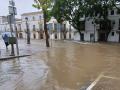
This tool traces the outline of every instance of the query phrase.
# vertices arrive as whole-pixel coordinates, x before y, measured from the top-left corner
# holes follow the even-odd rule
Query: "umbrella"
[[[4,32],[3,34],[2,32],[2,37],[6,37],[4,36],[11,37],[15,37],[15,32],[14,34],[13,32],[11,36],[11,32]]]

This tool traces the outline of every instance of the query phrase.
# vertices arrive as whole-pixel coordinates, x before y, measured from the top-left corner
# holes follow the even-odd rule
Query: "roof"
[[[32,12],[24,13],[20,16],[26,16],[31,15],[42,14],[42,12],[40,11],[38,12]]]

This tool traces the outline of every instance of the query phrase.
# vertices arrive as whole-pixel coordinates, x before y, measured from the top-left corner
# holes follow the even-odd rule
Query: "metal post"
[[[13,33],[12,35],[13,31],[12,24],[11,25],[11,20],[12,16],[10,15],[8,16],[10,28],[11,35],[13,38]],[[14,50],[14,44],[11,44],[11,56],[14,56],[15,55]]]
[[[9,2],[10,6],[9,7],[9,12],[11,16],[13,16],[14,21],[13,19],[14,23],[13,21],[15,31],[16,33],[16,38],[15,36],[16,40],[16,45],[17,55],[19,55],[19,50],[18,46],[17,33],[16,22],[15,15],[17,15],[15,4],[16,3],[12,0],[10,1]]]
[[[17,55],[19,55],[19,50],[18,46],[17,33],[17,29],[16,24],[15,15],[13,13],[14,21],[14,27],[16,34],[16,45]]]

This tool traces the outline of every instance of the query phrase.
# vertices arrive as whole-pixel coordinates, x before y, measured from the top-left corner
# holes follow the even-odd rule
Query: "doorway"
[[[81,41],[84,41],[84,34],[82,32],[81,37]]]

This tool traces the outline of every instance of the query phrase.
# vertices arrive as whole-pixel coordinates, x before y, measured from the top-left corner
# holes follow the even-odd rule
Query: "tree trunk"
[[[80,40],[80,42],[82,37],[81,34],[82,34],[79,30]]]
[[[60,37],[62,41],[62,23],[60,23]]]
[[[46,25],[47,20],[45,19],[47,19],[46,12],[47,11],[43,10],[44,18],[44,28],[46,39],[46,47],[50,47],[49,42],[49,37],[47,29],[47,23]]]
[[[119,44],[120,42],[120,31],[119,33]]]
[[[27,44],[30,44],[30,32],[29,27],[27,22],[26,21],[27,33]]]

